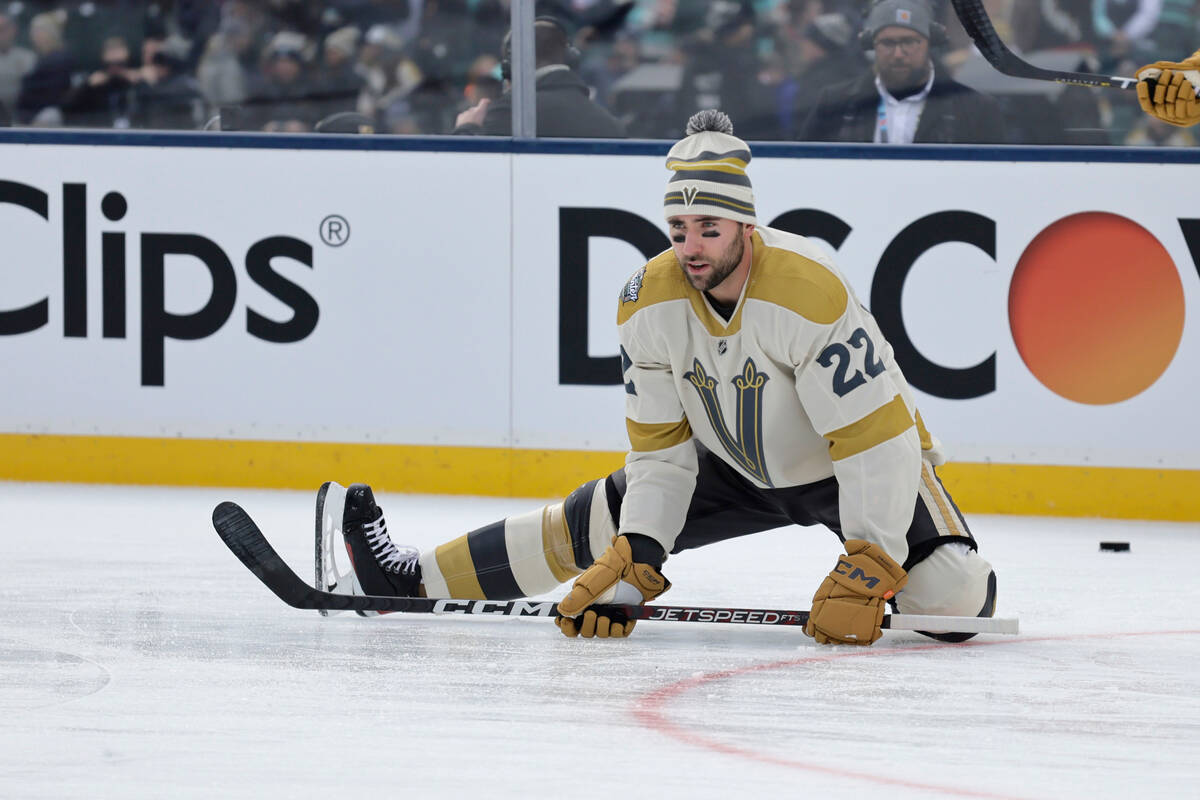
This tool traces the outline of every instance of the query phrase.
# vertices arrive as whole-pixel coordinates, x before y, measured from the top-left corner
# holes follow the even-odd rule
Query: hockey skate
[[[416,548],[396,546],[390,539],[381,509],[376,505],[370,486],[356,483],[347,489],[334,482],[325,482],[318,492],[316,507],[315,553],[316,561],[315,587],[323,591],[354,595],[417,596],[421,581],[419,552]],[[363,616],[377,616],[379,612],[359,612]],[[338,612],[320,610],[323,616]]]

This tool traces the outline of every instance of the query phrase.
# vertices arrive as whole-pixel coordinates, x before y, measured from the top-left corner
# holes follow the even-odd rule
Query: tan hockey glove
[[[868,645],[880,638],[885,602],[906,585],[907,572],[880,548],[863,540],[852,539],[845,542],[847,555],[839,558],[838,563],[816,591],[804,633],[822,644],[841,643]]]
[[[1176,126],[1183,127],[1193,125],[1200,121],[1200,49],[1181,62],[1159,61],[1141,68],[1134,76],[1138,78],[1137,91],[1139,103],[1145,112],[1158,119]]]
[[[558,604],[559,615],[556,621],[562,633],[570,637],[582,636],[586,638],[624,638],[632,632],[636,622],[610,609],[593,610],[592,605],[602,606],[609,604],[640,605],[659,596],[670,587],[670,583],[653,565],[633,562],[631,543],[626,536],[617,536],[609,547],[590,567],[577,577],[570,592]]]

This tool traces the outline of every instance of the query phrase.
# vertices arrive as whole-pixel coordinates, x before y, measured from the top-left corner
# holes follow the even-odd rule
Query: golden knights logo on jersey
[[[722,445],[735,462],[751,475],[768,486],[774,486],[766,468],[763,443],[763,393],[769,377],[758,370],[752,359],[747,358],[742,372],[730,381],[738,391],[732,431],[728,427],[717,391],[717,381],[708,374],[699,360],[694,358],[692,370],[684,374],[684,378],[694,386],[704,406],[711,425]]]

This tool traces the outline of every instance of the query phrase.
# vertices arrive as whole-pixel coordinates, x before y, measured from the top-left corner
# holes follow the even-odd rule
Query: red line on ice
[[[956,787],[935,785],[886,776],[870,776],[820,764],[779,757],[722,742],[671,721],[667,716],[665,707],[673,699],[695,688],[733,677],[791,667],[849,659],[879,657],[945,649],[1088,639],[1200,634],[1200,630],[1176,630],[1053,636],[990,641],[971,641],[955,644],[938,643],[902,648],[843,651],[809,657],[768,662],[713,672],[673,682],[640,697],[633,710],[635,717],[645,726],[690,745],[724,754],[769,764],[893,787],[900,787],[947,795],[994,800],[1018,800],[1014,796]]]

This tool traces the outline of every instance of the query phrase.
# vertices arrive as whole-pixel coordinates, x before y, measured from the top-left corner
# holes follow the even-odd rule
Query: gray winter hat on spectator
[[[872,41],[881,29],[891,26],[905,27],[918,33],[927,39],[931,39],[931,28],[932,18],[929,8],[919,0],[883,0],[872,7],[866,19],[863,30]]]
[[[698,215],[719,217],[757,225],[751,182],[744,171],[752,158],[748,145],[733,135],[733,126],[728,116],[719,111],[710,109],[696,113],[688,120],[685,137],[674,145],[668,153],[666,167],[673,173],[668,185],[664,201],[664,212],[668,219],[677,215]]]

